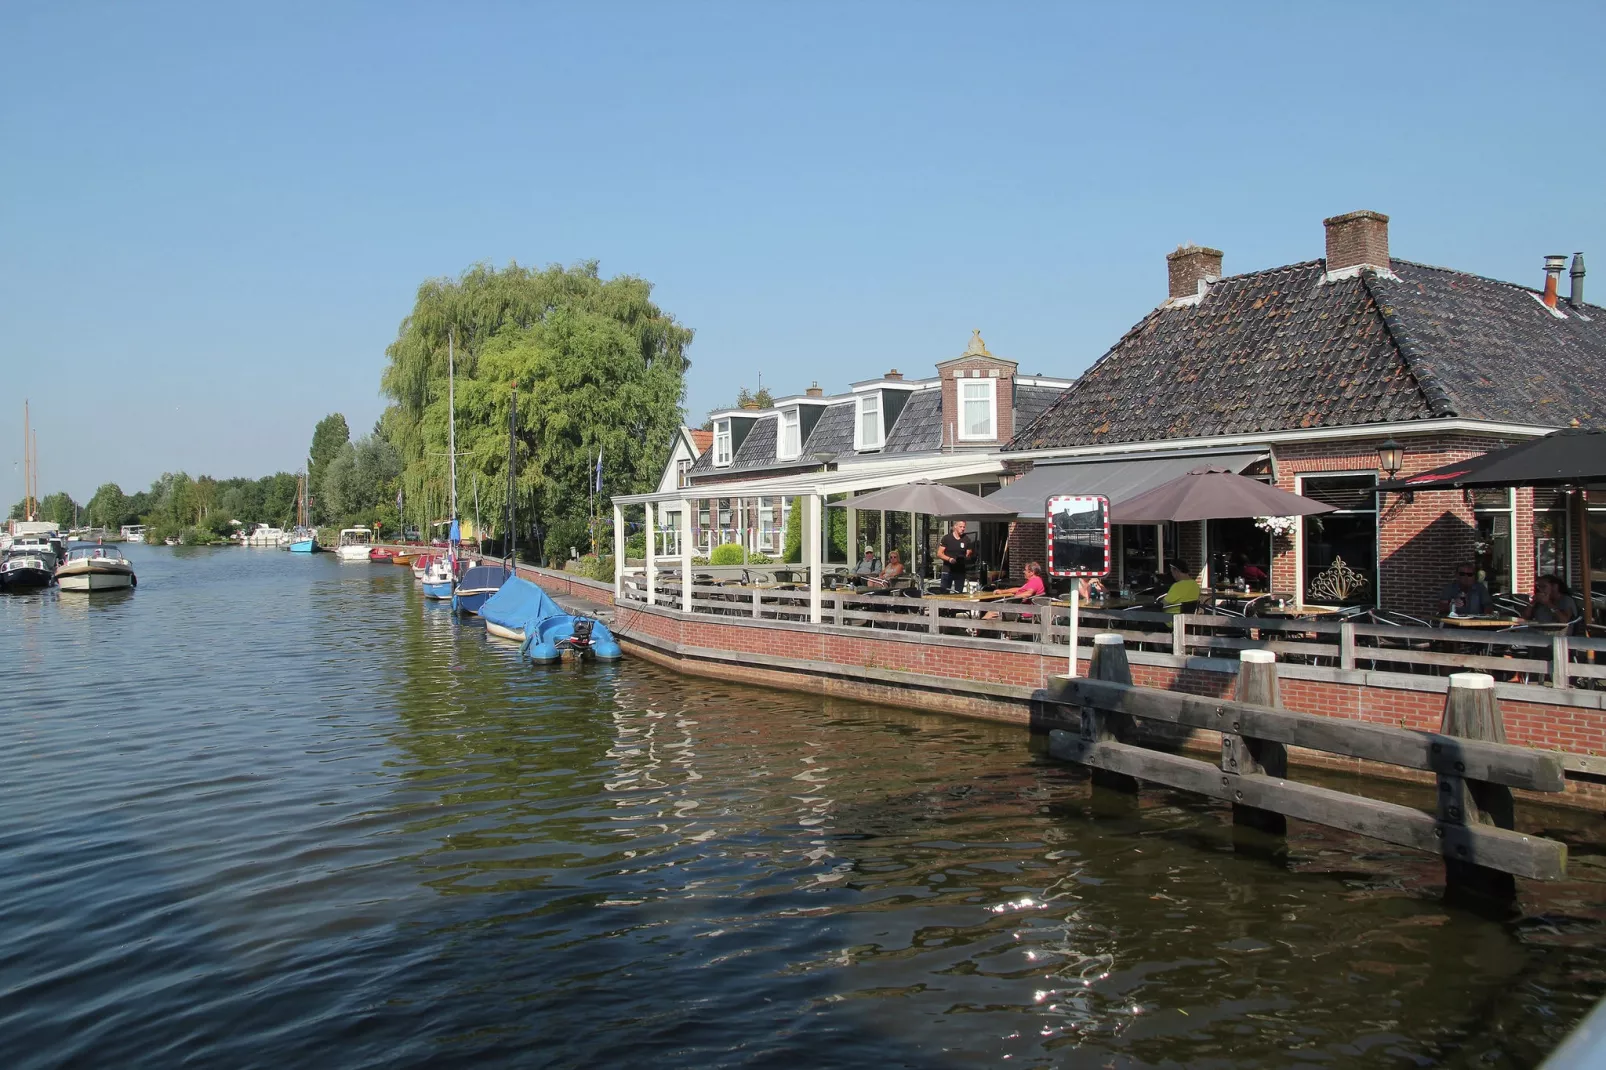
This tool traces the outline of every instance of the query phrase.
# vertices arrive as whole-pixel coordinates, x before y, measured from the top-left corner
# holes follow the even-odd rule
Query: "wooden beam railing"
[[[1559,793],[1565,778],[1559,755],[1507,745],[1490,676],[1464,673],[1452,678],[1441,732],[1433,733],[1292,712],[1277,707],[1272,655],[1261,651],[1245,651],[1239,689],[1263,701],[1227,701],[1133,686],[1122,639],[1107,633],[1096,637],[1089,679],[1057,677],[1041,697],[1047,705],[1079,708],[1081,732],[1051,731],[1050,752],[1055,758],[1087,765],[1105,779],[1105,785],[1132,791],[1142,781],[1195,792],[1233,804],[1236,821],[1266,828],[1277,815],[1301,819],[1440,854],[1447,860],[1447,885],[1499,898],[1510,875],[1549,880],[1565,875],[1566,845],[1514,831],[1510,788]],[[1281,749],[1290,746],[1430,772],[1438,777],[1440,804],[1436,813],[1287,779]],[[1217,765],[1151,747],[1134,726],[1145,721],[1221,734],[1221,760]],[[1272,670],[1272,686],[1254,679],[1256,671]]]

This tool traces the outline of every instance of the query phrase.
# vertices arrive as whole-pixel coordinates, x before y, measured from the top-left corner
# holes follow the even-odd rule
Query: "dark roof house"
[[[1546,289],[1537,290],[1442,268],[1389,258],[1386,215],[1359,211],[1327,220],[1327,258],[1222,278],[1220,251],[1188,246],[1169,255],[1170,297],[1131,329],[1062,396],[1016,434],[1007,449],[1016,451],[1215,437],[1355,425],[1450,419],[1541,427],[1606,426],[1606,310],[1582,301],[1582,254],[1573,259],[1571,301],[1556,292],[1564,258],[1546,258]]]

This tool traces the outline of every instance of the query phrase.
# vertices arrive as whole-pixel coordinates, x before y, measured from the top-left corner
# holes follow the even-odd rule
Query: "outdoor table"
[[[1448,628],[1485,629],[1505,629],[1523,625],[1525,622],[1520,618],[1501,616],[1468,616],[1464,617],[1436,617],[1437,626]]]

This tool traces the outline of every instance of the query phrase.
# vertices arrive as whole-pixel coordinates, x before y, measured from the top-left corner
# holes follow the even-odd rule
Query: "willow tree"
[[[420,287],[414,308],[390,348],[382,385],[393,404],[382,420],[383,433],[401,452],[405,466],[402,482],[409,498],[444,503],[447,497],[447,356],[449,335],[455,340],[459,511],[471,516],[476,480],[481,515],[496,531],[505,509],[508,411],[514,383],[519,389],[518,489],[520,518],[549,528],[584,521],[588,489],[599,449],[604,457],[604,494],[637,492],[653,485],[679,426],[691,332],[652,303],[650,283],[630,276],[601,279],[595,261],[568,268],[474,267],[455,280],[431,280]]]

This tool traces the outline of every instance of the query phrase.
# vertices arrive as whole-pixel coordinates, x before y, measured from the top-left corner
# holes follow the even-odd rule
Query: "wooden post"
[[[1494,691],[1494,677],[1480,673],[1452,673],[1440,730],[1445,735],[1497,743],[1506,743],[1503,720]],[[1451,825],[1491,825],[1510,830],[1514,825],[1514,807],[1510,787],[1450,774],[1438,775],[1438,820]],[[1480,905],[1500,905],[1510,903],[1515,897],[1515,879],[1510,873],[1483,867],[1464,842],[1445,852],[1446,896],[1452,899],[1469,899]],[[1465,768],[1457,761],[1457,769]]]
[[[1052,644],[1053,607],[1050,599],[1045,597],[1037,605],[1038,620],[1040,629],[1039,642],[1046,647]]]
[[[1287,774],[1287,750],[1281,743],[1240,735],[1238,721],[1225,721],[1227,714],[1223,706],[1221,732],[1221,768],[1223,772],[1240,776],[1266,776],[1285,778]],[[1281,708],[1275,654],[1269,650],[1248,649],[1241,651],[1237,693],[1237,702]],[[1232,806],[1234,824],[1281,836],[1286,834],[1286,817],[1280,813],[1234,802]]]
[[[752,614],[753,618],[757,619],[761,617],[761,590],[755,588],[752,593]]]
[[[1088,672],[1089,679],[1132,684],[1132,675],[1122,636],[1114,633],[1099,633],[1094,636]],[[1113,741],[1122,742],[1131,735],[1131,721],[1126,715],[1084,706],[1080,712],[1081,738],[1088,742]],[[1103,788],[1125,793],[1136,793],[1140,785],[1137,779],[1127,775],[1096,768],[1091,771],[1094,788]]]
[[[657,567],[655,514],[658,505],[650,502],[645,505],[645,555],[644,570],[647,588],[646,601],[648,605],[656,604]]]
[[[925,606],[925,612],[927,619],[927,629],[929,633],[935,635],[939,633],[939,603],[933,600],[927,600]]]
[[[1350,622],[1344,622],[1340,624],[1339,648],[1339,668],[1346,671],[1355,669],[1355,625]]]
[[[1172,618],[1171,624],[1172,628],[1172,652],[1174,656],[1185,657],[1187,653],[1187,646],[1186,627],[1188,614],[1179,611]]]

